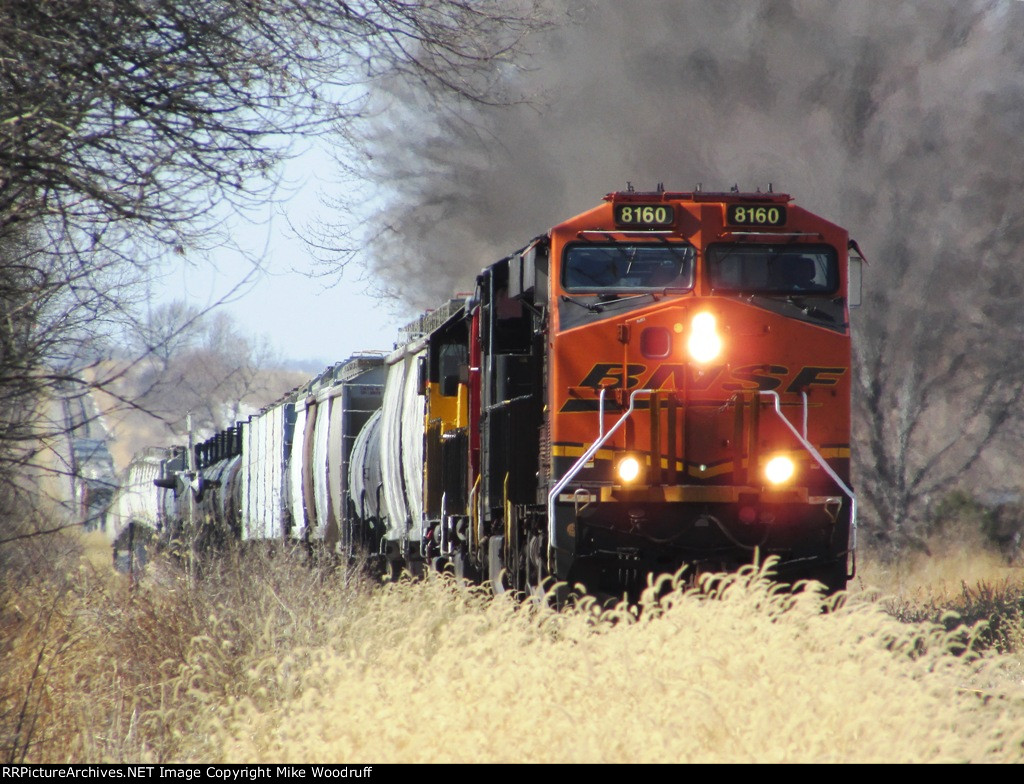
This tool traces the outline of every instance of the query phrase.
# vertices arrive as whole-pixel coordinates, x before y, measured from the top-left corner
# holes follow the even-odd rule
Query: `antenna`
[[[664,183],[663,182],[659,182],[656,187],[656,191],[659,193],[664,193],[665,189]]]
[[[630,194],[634,192],[634,188],[631,182],[627,180],[627,190]]]

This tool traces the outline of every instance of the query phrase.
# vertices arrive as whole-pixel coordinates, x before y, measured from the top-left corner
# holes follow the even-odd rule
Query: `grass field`
[[[295,553],[227,558],[191,577],[158,560],[136,587],[110,569],[105,542],[71,539],[25,544],[10,564],[0,595],[0,748],[2,761],[409,762],[1024,762],[1024,622],[1021,615],[1024,576],[983,554],[935,556],[890,567],[867,560],[843,604],[823,613],[824,599],[813,591],[785,595],[756,571],[713,578],[696,591],[679,588],[642,608],[604,611],[587,604],[559,614],[532,602],[518,603],[438,578],[379,587],[342,573],[311,569]],[[969,620],[965,628],[949,614],[954,609]]]

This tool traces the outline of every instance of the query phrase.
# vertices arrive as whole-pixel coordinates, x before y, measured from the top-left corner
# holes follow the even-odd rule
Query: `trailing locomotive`
[[[480,272],[473,292],[408,324],[394,352],[381,360],[376,401],[366,398],[342,436],[310,424],[312,389],[281,402],[281,433],[271,452],[276,472],[254,508],[240,480],[240,495],[208,515],[236,536],[253,538],[252,524],[231,522],[231,515],[268,504],[276,510],[259,535],[322,541],[351,555],[363,549],[381,556],[393,571],[452,567],[459,575],[490,580],[496,590],[527,590],[553,582],[582,583],[592,592],[637,594],[651,575],[690,566],[692,572],[728,570],[774,554],[781,580],[816,579],[841,590],[854,570],[856,500],[850,483],[850,307],[859,297],[859,267],[846,231],[792,203],[788,194],[659,191],[615,192],[600,205],[554,227]],[[225,492],[227,452],[210,462],[200,459],[197,472]],[[335,397],[336,414],[316,413],[317,423],[350,410]],[[244,437],[239,460],[247,465]]]

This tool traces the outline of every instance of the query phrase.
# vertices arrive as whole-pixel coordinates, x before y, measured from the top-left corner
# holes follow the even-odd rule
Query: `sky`
[[[374,279],[357,257],[341,274],[317,277],[318,268],[312,250],[296,233],[310,215],[330,216],[322,201],[333,185],[328,177],[334,164],[315,148],[286,163],[282,201],[250,222],[240,217],[225,218],[225,232],[241,249],[263,260],[263,268],[256,271],[247,255],[225,244],[204,255],[174,259],[167,274],[154,285],[152,300],[154,304],[180,299],[202,309],[224,300],[216,309],[228,313],[251,338],[266,338],[277,355],[288,364],[312,372],[362,351],[392,350],[400,327],[415,318],[419,313],[379,294]]]

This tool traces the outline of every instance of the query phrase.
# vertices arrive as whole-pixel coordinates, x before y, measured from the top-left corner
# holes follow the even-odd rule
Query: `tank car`
[[[372,552],[381,556],[391,577],[397,576],[404,568],[417,575],[430,560],[437,564],[438,551],[428,545],[431,538],[439,535],[436,522],[449,516],[443,512],[444,499],[438,497],[434,471],[441,470],[435,450],[445,448],[446,468],[465,481],[466,440],[452,441],[467,414],[464,390],[452,385],[448,397],[439,397],[437,388],[428,379],[428,364],[437,361],[437,337],[465,322],[465,302],[455,299],[404,327],[397,347],[385,360],[387,371],[381,409],[359,436],[351,463],[349,485],[353,492],[349,509],[350,541],[369,542]],[[454,344],[459,358],[465,359],[466,332],[461,330],[461,342]],[[454,491],[447,497],[456,505],[460,498]]]
[[[666,192],[614,192],[600,205],[555,226],[481,272],[474,293],[412,324],[391,357],[378,430],[380,489],[364,488],[361,503],[376,502],[375,513],[355,523],[382,527],[390,560],[408,565],[451,563],[458,573],[487,577],[497,589],[527,590],[556,580],[597,592],[637,594],[652,573],[727,570],[775,555],[781,580],[818,579],[834,591],[843,588],[854,570],[856,499],[850,483],[850,304],[858,295],[859,268],[846,231],[776,193]]]

